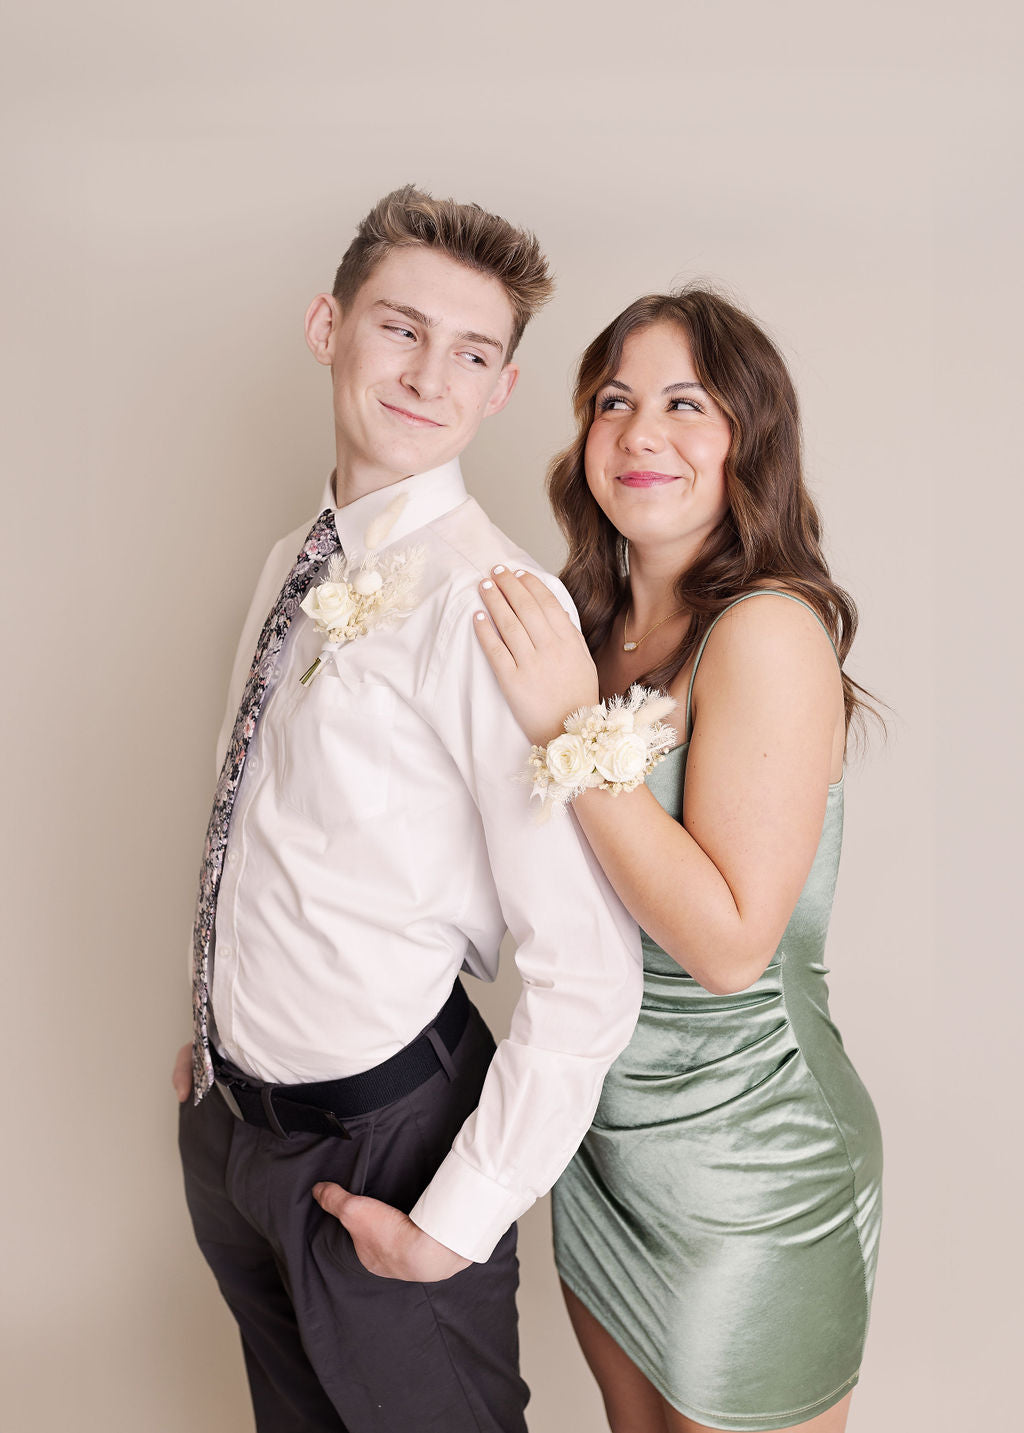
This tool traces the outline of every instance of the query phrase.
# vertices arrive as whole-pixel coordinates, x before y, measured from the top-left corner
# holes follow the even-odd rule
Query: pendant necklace
[[[655,630],[675,616],[682,615],[683,609],[679,609],[659,621],[640,637],[632,641],[628,639],[628,623],[632,608],[628,608],[624,619],[623,636],[623,652],[634,652]]]

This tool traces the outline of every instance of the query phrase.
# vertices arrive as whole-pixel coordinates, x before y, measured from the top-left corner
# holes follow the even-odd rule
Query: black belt
[[[431,1037],[434,1031],[450,1054],[455,1051],[468,1020],[471,1004],[460,982],[456,981],[451,994],[433,1023],[414,1041],[380,1064],[360,1074],[331,1081],[290,1085],[269,1085],[248,1078],[212,1050],[216,1085],[232,1113],[244,1122],[268,1128],[280,1135],[299,1132],[347,1136],[343,1121],[369,1113],[407,1095],[445,1067]]]

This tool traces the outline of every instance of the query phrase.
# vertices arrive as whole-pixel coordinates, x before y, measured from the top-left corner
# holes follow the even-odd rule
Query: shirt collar
[[[333,474],[327,479],[320,510],[333,508],[335,525],[345,556],[360,561],[366,552],[365,538],[370,525],[394,505],[397,514],[374,546],[386,547],[451,511],[467,498],[459,461],[456,457],[440,467],[404,479],[366,495],[340,509],[334,509]]]

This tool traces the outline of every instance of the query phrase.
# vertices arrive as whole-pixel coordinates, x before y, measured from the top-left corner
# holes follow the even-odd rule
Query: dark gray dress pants
[[[440,1282],[414,1283],[377,1277],[361,1266],[347,1230],[312,1199],[311,1188],[319,1180],[335,1181],[352,1192],[371,1195],[408,1212],[446,1155],[465,1118],[474,1109],[495,1045],[475,1008],[450,1063],[405,1098],[346,1123],[347,1138],[299,1133],[280,1136],[236,1119],[215,1089],[196,1108],[189,1099],[180,1108],[180,1139],[186,1194],[197,1240],[240,1327],[258,1433],[524,1433],[528,1390],[518,1373],[516,1230],[513,1225],[489,1259]]]

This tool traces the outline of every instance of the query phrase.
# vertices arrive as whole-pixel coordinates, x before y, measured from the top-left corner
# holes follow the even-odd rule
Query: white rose
[[[646,768],[648,753],[646,742],[637,734],[628,732],[619,732],[600,741],[595,758],[595,766],[600,775],[612,783],[630,783],[642,777]]]
[[[548,773],[557,784],[567,787],[577,786],[590,768],[586,745],[580,736],[567,733],[552,740],[546,747],[545,762]]]
[[[355,592],[361,596],[370,596],[379,591],[383,584],[383,578],[378,570],[367,570],[358,572],[351,584]]]
[[[317,623],[327,630],[343,628],[354,610],[354,603],[351,592],[347,583],[324,582],[310,591],[300,604],[302,610]]]

